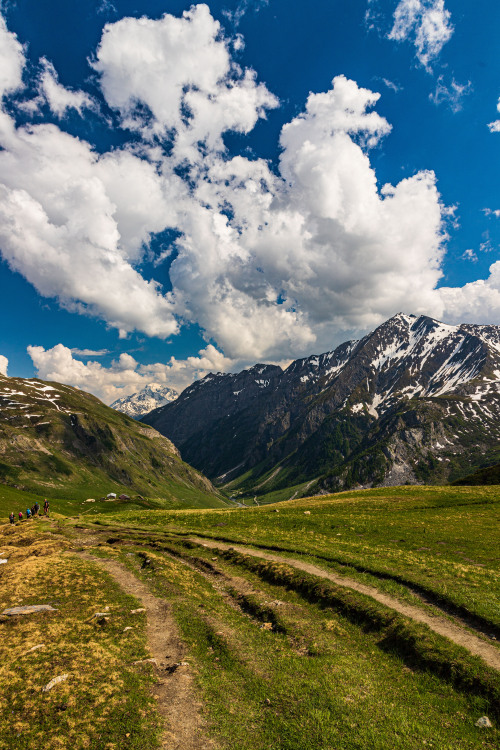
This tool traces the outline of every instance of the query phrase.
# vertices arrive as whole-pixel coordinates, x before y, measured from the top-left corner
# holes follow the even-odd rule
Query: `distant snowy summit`
[[[153,383],[148,385],[140,391],[129,396],[118,399],[111,404],[111,407],[135,419],[137,419],[155,409],[173,401],[180,395],[172,388]]]

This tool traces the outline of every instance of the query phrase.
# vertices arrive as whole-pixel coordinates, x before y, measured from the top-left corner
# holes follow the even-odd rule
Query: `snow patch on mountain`
[[[38,418],[42,415],[36,413],[39,408],[44,406],[69,415],[69,410],[60,405],[57,400],[61,398],[61,394],[56,387],[46,385],[33,379],[11,378],[0,376],[0,417],[11,423],[15,422],[20,427],[28,426],[22,424],[22,420],[28,420],[29,424],[33,424],[30,420]]]

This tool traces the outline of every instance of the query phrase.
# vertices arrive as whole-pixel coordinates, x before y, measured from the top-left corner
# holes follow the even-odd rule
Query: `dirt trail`
[[[282,467],[280,466],[274,470],[271,475],[262,482],[253,488],[254,490],[255,491],[259,489],[264,486],[277,476],[277,474],[281,471]]]
[[[178,634],[177,627],[168,605],[164,600],[153,595],[146,586],[121,564],[113,560],[105,560],[93,557],[86,553],[76,553],[81,557],[103,567],[117,582],[125,592],[137,598],[146,611],[148,646],[157,663],[156,668],[158,681],[154,688],[159,713],[165,719],[165,728],[161,747],[165,750],[216,750],[216,746],[206,738],[203,721],[200,714],[201,704],[196,697],[189,666],[179,666],[173,670],[174,665],[183,661],[184,649]]]
[[[241,545],[224,543],[191,536],[190,540],[202,546],[211,548],[228,549],[232,548],[238,552],[273,562],[284,563],[300,570],[331,581],[340,586],[357,591],[370,597],[403,615],[417,622],[425,624],[432,630],[465,648],[471,653],[481,658],[491,667],[500,671],[500,650],[494,645],[490,644],[461,627],[438,615],[434,616],[414,606],[405,604],[394,598],[381,592],[375,588],[325,570],[312,564],[290,558],[251,549]]]

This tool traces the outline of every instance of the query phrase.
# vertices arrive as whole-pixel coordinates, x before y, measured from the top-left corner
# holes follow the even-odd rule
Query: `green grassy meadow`
[[[261,546],[295,555],[309,556],[350,576],[356,575],[393,593],[410,585],[485,621],[500,630],[500,577],[499,573],[500,549],[500,491],[498,487],[416,487],[412,486],[341,493],[336,495],[291,501],[278,505],[226,511],[192,511],[137,513],[133,511],[100,517],[100,522],[173,532],[182,535],[199,535],[230,542]]]
[[[475,726],[476,716],[491,713],[496,695],[500,695],[498,680],[487,670],[493,700],[474,690],[456,689],[451,679],[445,679],[411,658],[409,651],[391,648],[388,633],[376,627],[358,623],[329,606],[309,600],[291,586],[273,585],[263,576],[238,564],[238,560],[205,551],[178,548],[179,560],[164,551],[176,552],[175,543],[147,552],[148,565],[144,567],[144,547],[134,545],[108,551],[145,580],[158,595],[168,597],[186,643],[215,738],[221,748],[251,750],[337,750],[435,747],[444,750],[484,747],[493,748],[499,737],[496,730],[484,735]],[[478,660],[469,658],[461,650],[423,632],[418,632],[434,656],[440,649],[458,670],[463,663],[473,678],[483,669]]]
[[[86,705],[96,705],[102,671],[88,655],[89,630],[83,622],[87,609],[105,604],[125,611],[119,590],[102,571],[68,553],[83,543],[92,556],[115,558],[168,604],[177,622],[209,735],[218,750],[451,750],[496,750],[500,743],[500,675],[462,647],[367,596],[281,563],[268,562],[226,548],[235,544],[304,561],[370,585],[403,601],[449,619],[493,645],[500,638],[499,587],[499,549],[500,491],[498,487],[447,487],[381,488],[236,509],[166,509],[158,506],[136,507],[111,503],[93,504],[87,513],[81,498],[50,501],[58,520],[49,527],[43,520],[18,524],[12,532],[61,545],[46,559],[56,576],[43,588],[45,558],[29,557],[29,546],[20,545],[22,564],[32,566],[34,586],[15,584],[0,567],[0,586],[3,602],[34,601],[41,593],[61,603],[61,613],[83,621],[68,637],[69,618],[52,634],[53,644],[64,644],[69,673],[81,672]],[[77,739],[80,732],[86,742],[72,741],[74,748],[161,748],[161,732],[151,699],[151,675],[121,672],[118,664],[131,662],[120,633],[111,629],[100,644],[116,675],[115,689],[101,712],[98,729],[65,711],[65,720],[55,703],[51,715]],[[19,717],[15,736],[7,718],[3,736],[11,741],[27,732],[25,743],[11,746],[31,750],[48,729],[42,718],[31,731]],[[35,696],[41,672],[25,673],[26,690],[11,668],[4,676],[11,694]],[[16,655],[39,636],[19,630],[8,623],[0,623]],[[139,730],[132,734],[116,703],[126,689]],[[146,654],[142,622],[134,637],[134,654]],[[485,714],[494,725],[487,729],[474,725]],[[204,547],[204,539],[222,543],[220,550]],[[17,495],[1,497],[0,508],[13,503]],[[85,585],[71,585],[71,574]],[[98,733],[107,743],[96,745]],[[126,745],[119,740],[128,733]]]
[[[201,491],[197,488],[170,481],[169,494],[149,497],[141,499],[136,495],[130,493],[130,488],[105,480],[82,484],[81,485],[61,488],[48,487],[41,491],[21,491],[7,485],[0,484],[0,518],[7,519],[12,510],[16,516],[20,509],[26,517],[26,509],[33,506],[37,500],[42,509],[45,497],[49,500],[51,515],[66,516],[84,515],[92,517],[97,514],[130,511],[142,512],[148,509],[181,509],[187,506],[191,508],[222,508],[227,507],[227,501]],[[116,500],[112,501],[100,500],[112,491],[118,496],[125,493],[131,497],[130,501]],[[87,499],[94,499],[96,503],[87,503]]]

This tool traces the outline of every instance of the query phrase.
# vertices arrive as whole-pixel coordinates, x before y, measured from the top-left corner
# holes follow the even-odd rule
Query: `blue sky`
[[[500,140],[500,61],[498,57],[500,6],[488,0],[324,0],[311,7],[294,0],[244,0],[195,5],[173,2],[113,0],[82,3],[21,0],[1,3],[0,58],[2,105],[0,120],[0,309],[3,323],[0,341],[0,367],[9,374],[61,380],[92,391],[108,402],[153,381],[181,389],[210,370],[235,370],[258,361],[285,363],[296,357],[328,350],[347,338],[358,337],[398,311],[429,314],[447,322],[500,323],[500,198],[498,187]]]

